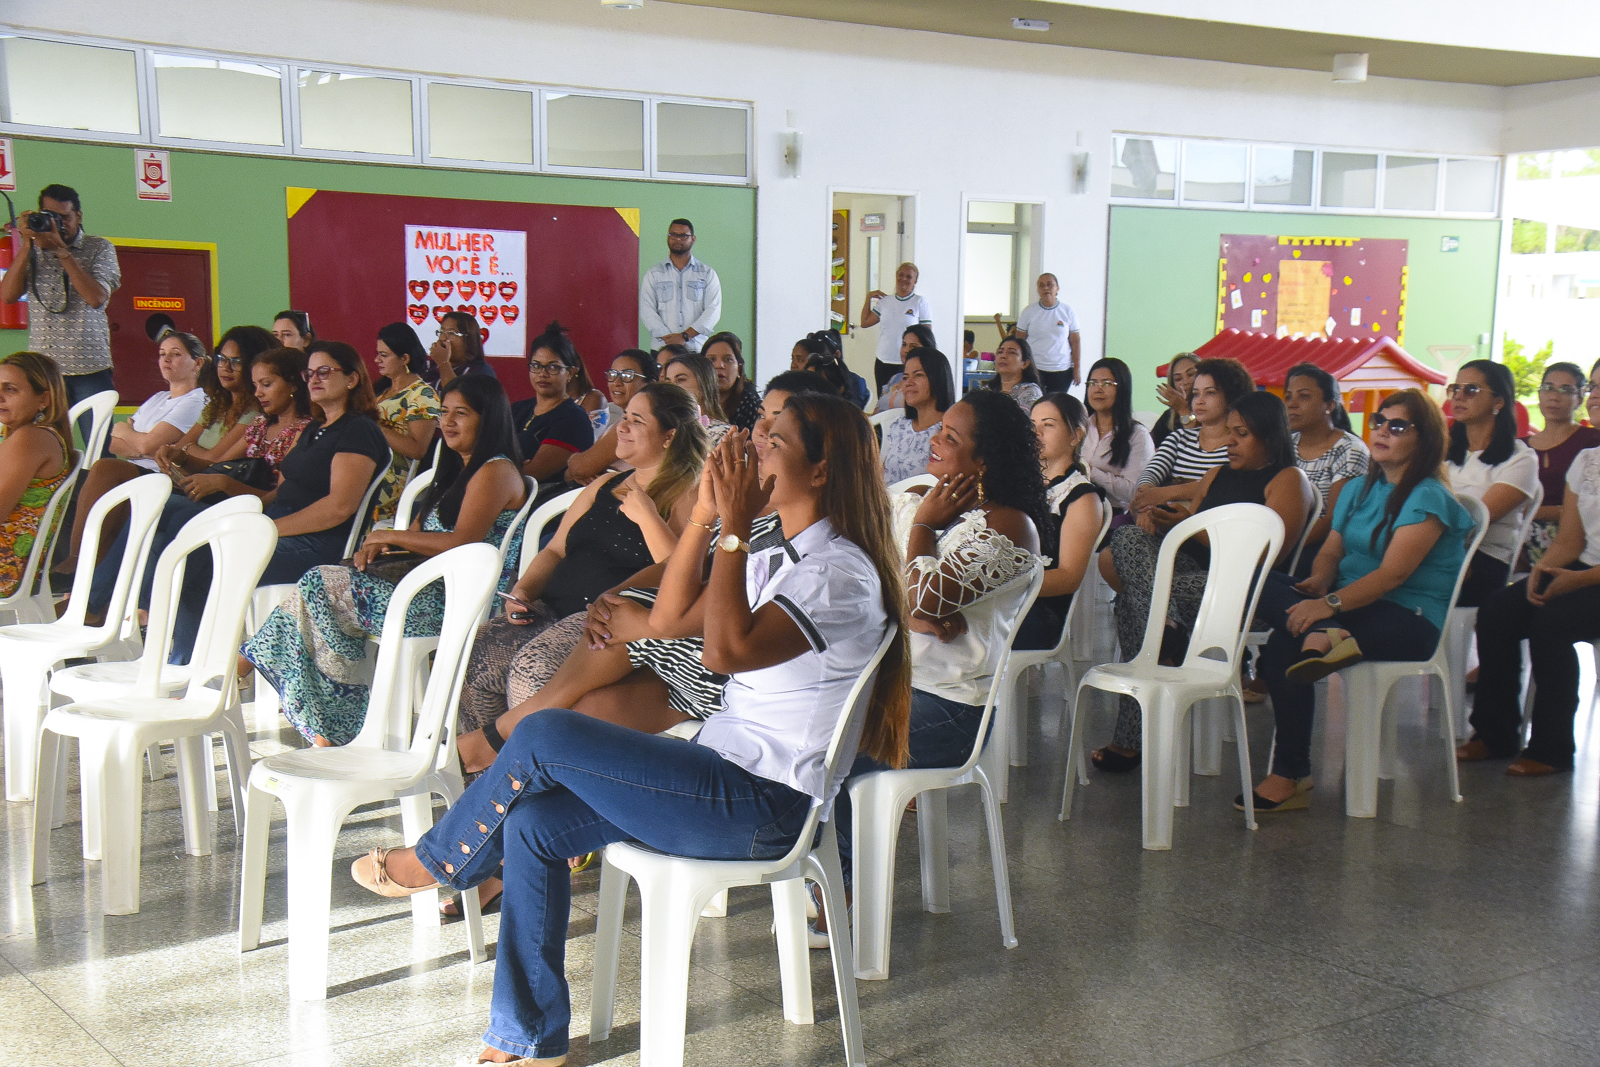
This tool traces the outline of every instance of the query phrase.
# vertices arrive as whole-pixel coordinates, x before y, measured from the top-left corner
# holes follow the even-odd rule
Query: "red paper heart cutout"
[[[447,305],[442,306],[433,306],[433,315],[436,320],[442,322],[443,317],[453,310]]]
[[[486,344],[490,335],[490,331],[486,328],[480,328],[480,335],[481,343]]]
[[[427,280],[412,280],[407,283],[409,292],[414,300],[424,300],[428,294],[429,286]]]
[[[478,285],[475,281],[465,280],[456,282],[461,300],[465,301],[476,302]]]
[[[498,287],[498,291],[502,299],[508,301],[513,300],[518,290],[518,286],[516,282],[512,281],[504,281],[499,283]]]
[[[455,309],[459,312],[476,317],[477,309],[475,305],[469,304],[461,304]]]
[[[447,280],[435,280],[432,284],[433,291],[437,299],[441,300],[446,300],[450,298],[454,289],[454,283]]]
[[[416,304],[414,303],[407,306],[407,314],[414,324],[419,325],[424,322],[428,315],[428,306],[424,304]]]
[[[484,300],[493,300],[496,295],[496,283],[492,281],[482,281],[478,283],[478,288]]]
[[[494,322],[498,314],[498,309],[495,305],[489,304],[485,304],[480,308],[479,317],[482,323],[489,324]]]
[[[509,325],[515,322],[519,315],[519,309],[514,305],[502,305],[500,308],[500,314],[503,322]]]

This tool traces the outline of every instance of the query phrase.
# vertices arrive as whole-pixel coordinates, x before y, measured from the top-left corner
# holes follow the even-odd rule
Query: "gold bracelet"
[[[713,530],[713,527],[704,523],[698,522],[691,517],[687,521],[688,525],[698,526],[708,531],[709,532]]]

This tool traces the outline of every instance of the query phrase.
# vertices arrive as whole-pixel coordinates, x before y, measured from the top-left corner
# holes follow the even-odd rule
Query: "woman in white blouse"
[[[1456,603],[1462,607],[1478,607],[1506,583],[1515,543],[1526,514],[1539,492],[1537,454],[1524,442],[1517,439],[1513,377],[1504,365],[1488,360],[1473,360],[1462,365],[1449,389],[1452,420],[1447,465],[1452,491],[1480,499],[1489,513],[1491,523],[1470,566]]]
[[[1155,452],[1155,444],[1148,429],[1132,416],[1132,373],[1122,360],[1110,356],[1094,362],[1087,375],[1085,400],[1089,413],[1088,431],[1082,445],[1082,462],[1088,468],[1090,480],[1102,489],[1115,509],[1125,512],[1130,506],[1140,478]]]

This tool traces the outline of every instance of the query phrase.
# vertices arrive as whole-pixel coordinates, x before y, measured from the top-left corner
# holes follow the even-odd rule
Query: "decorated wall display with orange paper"
[[[1238,329],[1282,337],[1365,338],[1388,336],[1404,344],[1408,241],[1396,239],[1223,234],[1220,243],[1217,330]]]

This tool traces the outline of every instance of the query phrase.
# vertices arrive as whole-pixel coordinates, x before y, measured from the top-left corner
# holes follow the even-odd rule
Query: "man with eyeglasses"
[[[669,257],[646,272],[640,286],[639,315],[641,325],[649,332],[652,351],[666,344],[680,344],[695,352],[701,351],[707,336],[715,330],[721,312],[721,286],[716,271],[692,255],[695,238],[693,223],[680,217],[669,224],[667,239]]]

